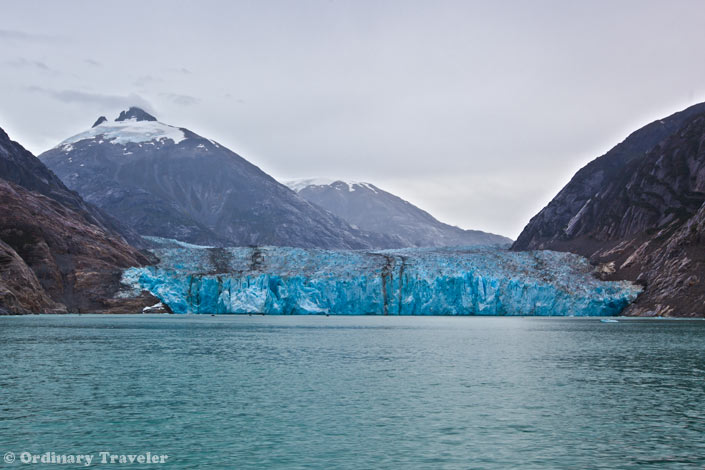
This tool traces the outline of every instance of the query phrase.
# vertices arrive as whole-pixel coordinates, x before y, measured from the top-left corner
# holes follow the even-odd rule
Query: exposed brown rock
[[[18,313],[22,314],[35,313],[66,313],[66,307],[54,302],[43,289],[34,273],[11,247],[0,240],[0,314]]]
[[[657,249],[651,252],[645,252],[639,259],[644,261],[641,276],[648,289],[630,309],[629,313],[637,315],[686,316],[690,317],[703,316],[705,308],[705,250],[705,205],[703,205],[696,214],[683,224]]]
[[[0,128],[0,178],[50,198],[60,203],[66,207],[82,214],[87,221],[123,238],[133,245],[141,248],[146,247],[143,239],[135,232],[96,207],[86,202],[75,192],[68,189],[59,178],[38,159],[18,143],[11,140],[7,134]]]
[[[148,264],[150,260],[136,249],[130,246],[121,238],[92,223],[84,214],[73,210],[50,198],[28,190],[15,184],[0,179],[0,237],[4,263],[1,292],[9,292],[0,303],[4,309],[15,313],[64,311],[101,313],[126,312],[139,313],[145,305],[154,305],[158,300],[150,296],[136,299],[118,299],[114,298],[120,287],[121,270],[128,267]],[[25,287],[17,287],[21,282],[12,280],[18,275],[22,276]],[[47,295],[64,306],[53,304]]]
[[[145,305],[154,305],[156,299],[146,294],[131,299],[113,298],[120,287],[121,268],[140,265],[153,261],[128,244],[126,240],[141,244],[141,238],[95,207],[82,200],[79,195],[71,191],[40,161],[0,129],[0,313],[132,312],[139,313]]]

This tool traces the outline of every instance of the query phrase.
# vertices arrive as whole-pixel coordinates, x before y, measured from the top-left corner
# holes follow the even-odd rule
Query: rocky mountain
[[[366,231],[386,234],[396,237],[402,247],[428,247],[490,245],[509,246],[512,242],[509,238],[476,230],[466,230],[440,222],[430,214],[399,197],[381,189],[371,183],[357,182],[347,182],[339,180],[304,179],[284,182],[293,190],[310,202],[318,205],[338,216],[356,228]]]
[[[53,301],[42,287],[35,274],[13,248],[0,239],[0,314],[58,313],[66,313],[66,307]],[[0,181],[0,188],[6,184]]]
[[[626,313],[648,315],[705,316],[705,206],[705,102],[648,125],[632,134],[623,142],[579,171],[570,182],[527,226],[513,245],[514,250],[549,249],[574,252],[588,257],[600,267],[601,275],[606,278],[635,280],[645,286],[645,291]]]
[[[17,143],[10,140],[6,133],[0,129],[0,246],[0,313],[113,312],[135,312],[157,301],[151,295],[143,294],[135,298],[114,298],[121,288],[120,277],[123,269],[132,266],[142,266],[155,261],[129,245],[116,229],[116,223],[98,209],[88,204],[68,188],[34,156]]]
[[[0,178],[29,190],[43,195],[55,200],[65,206],[83,214],[90,222],[109,232],[117,233],[134,246],[142,247],[145,243],[138,234],[96,207],[87,203],[75,192],[68,189],[61,180],[38,159],[19,144],[10,140],[6,133],[0,128]]]
[[[388,237],[356,230],[340,218],[306,201],[240,156],[219,144],[185,129],[164,124],[143,110],[134,107],[122,112],[113,122],[101,116],[92,128],[67,139],[52,149],[40,155],[40,159],[64,181],[68,187],[78,192],[85,200],[98,206],[141,234],[171,238],[193,243],[221,246],[236,245],[282,245],[304,247],[341,248],[395,247],[397,243]]]

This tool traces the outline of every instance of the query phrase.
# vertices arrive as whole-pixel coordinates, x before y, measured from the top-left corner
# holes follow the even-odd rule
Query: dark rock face
[[[116,120],[118,122],[133,119],[137,121],[157,121],[156,117],[153,116],[140,108],[136,107],[130,107],[129,109],[121,112],[119,116]],[[103,122],[107,121],[107,119],[104,121]]]
[[[690,218],[661,244],[657,238],[655,243],[638,246],[631,265],[625,266],[635,272],[639,270],[643,272],[638,279],[646,284],[647,290],[631,309],[631,314],[649,314],[683,316],[705,316],[705,206],[702,206],[695,215]]]
[[[608,279],[629,279],[645,284],[645,291],[626,313],[644,315],[705,316],[705,246],[703,242],[705,214],[705,106],[700,104],[639,130],[607,154],[582,169],[545,209],[532,219],[515,243],[513,249],[550,249],[574,252],[588,257],[600,267],[601,275]],[[656,142],[645,154],[641,149],[663,136],[663,132],[671,132],[666,138]]]
[[[410,203],[369,183],[351,183],[339,181],[323,184],[316,182],[304,182],[290,182],[290,188],[297,190],[298,194],[308,201],[318,205],[340,217],[355,227],[370,232],[380,233],[395,236],[403,247],[430,247],[453,246],[491,245],[508,246],[513,242],[508,238],[493,234],[475,230],[465,230],[440,222],[431,215]]]
[[[7,244],[0,240],[0,314],[59,313],[66,313],[65,306],[58,304],[52,300],[44,290],[34,273],[19,255]]]
[[[376,247],[396,247],[399,243],[389,237],[355,230],[340,218],[308,202],[235,153],[210,140],[185,129],[168,126],[156,121],[139,108],[131,108],[114,121],[104,123],[79,135],[40,155],[40,159],[64,181],[68,187],[76,191],[87,201],[96,205],[141,234],[178,239],[187,242],[219,246],[270,245],[352,249]]]
[[[128,245],[120,234],[109,229],[109,219],[97,209],[87,204],[76,194],[66,188],[57,177],[35,157],[9,138],[0,129],[0,246],[0,312],[9,313],[112,312],[140,312],[143,306],[155,304],[156,300],[148,295],[130,299],[114,298],[120,287],[121,269],[133,266],[142,266],[153,261],[147,258],[136,249]]]
[[[93,205],[87,203],[75,192],[68,189],[61,180],[36,157],[16,142],[12,141],[6,133],[0,127],[0,178],[46,196],[59,202],[69,208],[81,213],[89,219],[90,223],[97,225],[108,231],[117,233],[135,246],[142,247],[145,243],[137,233],[119,222]]]
[[[107,118],[104,116],[100,116],[93,125],[92,128],[94,128],[107,121]]]
[[[19,303],[24,309],[7,308],[22,314],[23,309],[37,313],[61,311],[100,313],[130,311],[138,314],[134,299],[113,299],[119,290],[122,269],[132,266],[140,266],[150,263],[147,258],[116,236],[112,235],[90,222],[80,214],[51,199],[0,179],[0,205],[4,208],[0,218],[0,240],[15,253],[34,274],[42,289],[37,289],[28,273],[17,267],[30,281],[32,295],[27,294],[29,301]],[[47,295],[62,306],[48,305],[43,297]],[[145,302],[137,302],[151,305],[157,302],[150,299]],[[17,266],[18,260],[14,258],[11,264]],[[12,278],[3,276],[11,284]]]
[[[635,132],[604,155],[596,159],[577,172],[571,180],[545,208],[532,218],[515,242],[512,248],[522,250],[554,247],[558,243],[575,239],[580,233],[580,226],[574,218],[587,205],[589,200],[599,193],[619,175],[623,174],[626,166],[631,162],[641,159],[660,142],[675,133],[693,117],[705,111],[705,103],[701,103],[661,120],[651,123]],[[585,222],[585,228],[589,231],[590,224]]]

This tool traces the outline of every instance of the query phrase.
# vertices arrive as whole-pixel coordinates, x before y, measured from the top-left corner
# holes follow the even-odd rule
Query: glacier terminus
[[[161,261],[155,265],[124,270],[122,281],[134,290],[147,290],[157,297],[175,313],[233,314],[430,315],[501,315],[606,316],[619,314],[641,291],[640,286],[624,281],[601,282],[592,273],[594,269],[585,258],[573,254],[550,251],[515,252],[495,247],[421,248],[369,251],[307,249],[279,247],[246,247],[224,248],[205,247],[152,237],[157,247],[152,251]]]

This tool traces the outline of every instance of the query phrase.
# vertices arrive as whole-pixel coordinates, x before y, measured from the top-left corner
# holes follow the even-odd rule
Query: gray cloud
[[[175,104],[182,106],[192,106],[198,104],[200,100],[198,98],[191,96],[182,94],[170,93],[162,93],[159,95],[166,98]]]
[[[22,31],[14,30],[8,30],[0,29],[0,41],[19,42],[47,42],[56,40],[58,37],[44,34],[32,33]]]
[[[30,86],[25,89],[30,92],[43,94],[61,102],[75,104],[84,104],[97,105],[102,107],[111,109],[116,108],[126,108],[130,106],[137,106],[141,107],[149,112],[154,112],[154,108],[147,100],[136,94],[120,95],[116,95],[86,92],[77,90],[57,90],[49,89],[37,86]]]
[[[233,96],[233,95],[229,93],[226,93],[222,96],[225,98],[229,100],[234,100],[235,103],[240,104],[245,104],[246,102],[245,100],[241,98],[237,98]]]
[[[84,59],[84,63],[96,67],[102,67],[102,64],[99,62],[95,60],[88,58],[90,59]]]
[[[57,73],[57,71],[52,69],[48,65],[41,61],[35,60],[31,60],[23,58],[17,58],[5,61],[3,64],[10,67],[19,68],[32,68],[41,70],[47,72]]]
[[[169,71],[168,72],[179,75],[191,75],[192,71],[189,69],[185,67],[171,67],[165,70]]]
[[[142,75],[137,78],[132,84],[136,87],[141,88],[152,85],[160,84],[165,81],[161,78],[150,75]]]

